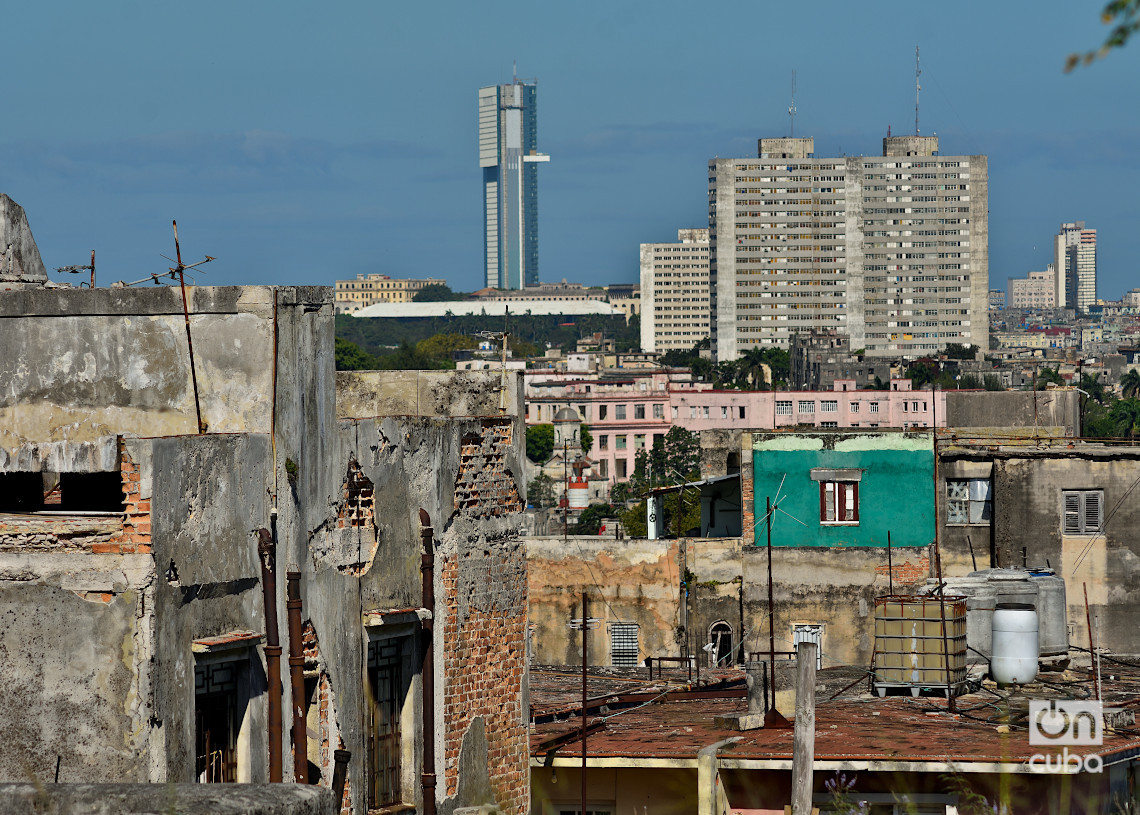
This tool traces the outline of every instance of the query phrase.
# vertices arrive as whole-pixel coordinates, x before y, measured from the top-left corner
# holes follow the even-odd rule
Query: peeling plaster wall
[[[155,703],[156,730],[151,737],[164,744],[164,760],[156,769],[156,781],[185,782],[194,781],[194,670],[196,662],[190,646],[196,640],[236,631],[264,632],[264,613],[257,553],[256,525],[266,516],[269,440],[265,435],[198,435],[153,440],[152,532],[155,564],[158,573],[155,603],[156,650]],[[267,781],[266,719],[264,703],[249,703],[244,729],[248,739],[249,780]],[[266,684],[264,662],[259,650],[240,649],[230,655],[245,664],[251,695],[264,701]]]
[[[51,783],[59,757],[59,781],[74,782],[112,776],[125,781],[145,782],[148,778],[146,743],[149,714],[149,638],[138,624],[152,604],[153,588],[149,556],[31,553],[0,552],[0,681],[4,690],[4,713],[0,718],[0,780]]]
[[[59,289],[4,292],[0,299],[0,379],[0,470],[50,469],[72,471],[101,469],[105,462],[97,451],[107,449],[108,438],[125,431],[146,437],[197,432],[192,384],[180,292],[174,286],[149,289]],[[188,288],[191,323],[202,416],[212,432],[268,432],[272,405],[273,337],[273,289],[268,287]],[[284,303],[316,294],[317,302],[331,301],[330,289],[277,289]]]
[[[682,570],[678,541],[572,536],[567,547],[561,537],[527,537],[526,542],[529,576],[531,640],[536,664],[581,665],[581,634],[568,628],[569,619],[581,616],[582,591],[590,592],[590,616],[600,618],[602,624],[587,635],[591,665],[610,665],[609,623],[636,622],[639,626],[639,663],[648,657],[677,655],[676,634],[680,625],[679,588]]]

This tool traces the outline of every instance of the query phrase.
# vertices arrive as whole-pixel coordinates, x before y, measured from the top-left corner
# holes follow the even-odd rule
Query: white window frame
[[[775,415],[792,415],[793,402],[790,400],[777,400],[775,403]]]
[[[797,412],[802,415],[815,415],[815,400],[798,400],[797,408]]]
[[[838,413],[838,400],[822,400],[820,403],[820,413]]]

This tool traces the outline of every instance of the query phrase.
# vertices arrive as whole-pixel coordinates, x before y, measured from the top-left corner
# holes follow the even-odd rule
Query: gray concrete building
[[[27,289],[0,294],[0,571],[0,679],[7,690],[0,716],[0,782],[122,783],[267,782],[279,755],[284,777],[330,786],[336,749],[350,751],[342,811],[423,809],[429,795],[442,815],[481,805],[520,815],[528,810],[526,667],[526,563],[516,530],[523,503],[521,381],[495,372],[334,372],[332,289],[304,287],[189,288],[194,357],[190,358],[179,290],[161,289]]]
[[[1058,233],[1054,238],[1054,266],[1056,270],[1056,306],[1075,309],[1083,313],[1096,302],[1096,229],[1086,229],[1084,221],[1062,223]]]
[[[1011,278],[1009,282],[1010,292],[1010,302],[1009,307],[1014,309],[1033,308],[1053,308],[1057,307],[1056,273],[1054,264],[1048,264],[1046,271],[1030,272],[1026,278]]]
[[[672,350],[690,350],[700,341],[710,336],[709,229],[679,229],[677,241],[668,243],[643,243],[640,247],[640,280],[642,311],[640,326],[642,350],[648,352],[666,352]]]
[[[872,356],[915,357],[930,354],[952,342],[988,348],[988,172],[986,156],[941,156],[937,136],[885,137],[882,156],[816,157],[812,138],[760,139],[757,159],[713,159],[709,163],[710,275],[713,347],[719,360],[733,360],[749,347],[789,346],[792,335],[809,329],[834,329],[849,335],[852,346]]]

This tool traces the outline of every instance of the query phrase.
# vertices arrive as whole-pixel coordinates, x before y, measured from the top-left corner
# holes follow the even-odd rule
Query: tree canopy
[[[461,300],[466,296],[461,293],[453,292],[451,288],[445,284],[430,284],[420,289],[413,297],[413,302],[437,302]]]
[[[554,438],[554,428],[552,424],[539,424],[526,427],[526,455],[533,462],[541,464],[549,460],[553,452]]]

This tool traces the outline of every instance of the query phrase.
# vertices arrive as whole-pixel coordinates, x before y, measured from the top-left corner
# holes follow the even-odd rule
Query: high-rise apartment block
[[[1085,311],[1096,302],[1096,229],[1086,229],[1084,220],[1062,224],[1054,240],[1055,268],[1057,272],[1056,285],[1056,303],[1058,307],[1074,308],[1080,311]]]
[[[537,83],[517,80],[509,84],[479,88],[478,96],[479,118],[479,164],[483,171],[485,251],[485,286],[489,288],[516,289],[539,284],[537,163],[548,161],[550,157],[537,152]]]
[[[1026,278],[1016,278],[1010,280],[1010,307],[1015,309],[1034,308],[1056,308],[1056,276],[1054,264],[1049,264],[1045,271],[1035,272],[1030,272]]]
[[[988,348],[988,173],[986,156],[940,156],[937,136],[885,137],[882,156],[815,157],[812,138],[759,139],[758,159],[713,159],[709,163],[710,276],[713,344],[718,360],[734,359],[749,347],[790,346],[791,336],[814,329],[834,329],[849,336],[852,347],[880,356],[921,356],[954,342]]]
[[[710,337],[709,240],[709,230],[703,228],[679,229],[676,243],[649,243],[640,245],[641,315],[641,346],[645,352],[666,352],[672,350],[690,350],[701,340]]]

